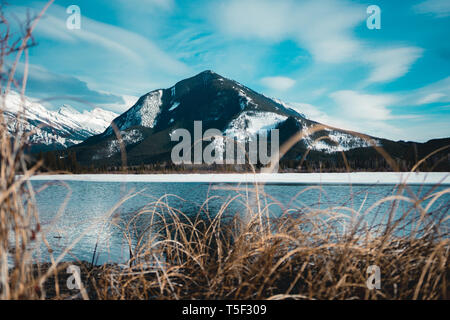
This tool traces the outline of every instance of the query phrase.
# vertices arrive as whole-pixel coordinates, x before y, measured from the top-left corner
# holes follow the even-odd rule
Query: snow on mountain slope
[[[122,131],[134,126],[141,126],[149,128],[153,128],[156,124],[156,118],[161,111],[162,100],[163,92],[162,90],[158,90],[149,93],[140,98],[136,104],[130,109],[117,118],[113,119],[118,129]],[[112,127],[109,127],[105,134],[108,135],[113,133]]]
[[[10,135],[14,135],[18,129],[26,132],[35,131],[30,137],[29,144],[36,145],[52,146],[56,148],[67,147],[81,142],[93,135],[103,132],[117,115],[116,113],[98,108],[88,111],[80,112],[68,106],[64,106],[56,111],[47,110],[44,106],[25,97],[23,102],[19,93],[11,91],[5,98],[0,97],[0,107],[3,111]]]
[[[287,119],[287,117],[282,115],[270,112],[262,112],[246,111],[248,112],[243,112],[235,119],[231,121],[228,127],[223,133],[228,137],[236,137],[238,141],[242,141],[246,139],[251,139],[258,134],[267,132],[267,131],[275,128],[277,124]]]
[[[370,142],[358,136],[352,135],[348,133],[341,131],[337,131],[330,129],[326,129],[328,138],[317,140],[312,139],[311,136],[306,136],[304,139],[305,144],[311,149],[317,151],[328,153],[347,151],[356,148],[371,147],[375,145],[379,146],[381,144],[379,140],[374,139]]]
[[[328,138],[315,141],[311,136],[306,136],[303,141],[307,147],[313,150],[329,153],[347,151],[354,148],[369,147],[376,145],[381,145],[380,141],[376,139],[370,142],[358,136],[342,131],[338,131],[328,128],[326,128]],[[313,126],[311,126],[302,119],[307,119],[303,113],[298,113],[302,118],[296,118],[296,120],[305,131],[311,130]],[[268,98],[281,105],[285,108],[293,110],[297,110],[298,108],[291,104],[275,98]]]
[[[98,160],[104,157],[109,158],[115,154],[121,151],[120,147],[120,143],[118,139],[108,140],[106,147],[99,149],[96,153],[92,158],[94,160]],[[126,131],[120,131],[120,132],[124,146],[126,146],[140,142],[143,140],[143,135],[139,130],[133,129]]]
[[[287,119],[287,117],[273,112],[266,112],[244,111],[236,118],[230,122],[228,127],[222,133],[229,138],[236,138],[238,142],[243,142],[247,140],[251,140],[259,134],[269,134],[270,130],[274,129],[281,123]],[[347,151],[354,148],[365,147],[370,147],[374,145],[380,145],[380,141],[376,140],[370,142],[358,136],[352,135],[346,132],[329,129],[325,129],[328,138],[324,138],[316,141],[312,136],[306,136],[303,141],[307,147],[313,150],[329,153],[336,152]],[[305,132],[310,131],[314,127],[302,119],[297,118],[296,120],[300,127],[304,128]],[[289,109],[289,105],[279,100],[275,101],[280,104]],[[220,147],[221,142],[217,140],[216,144]]]
[[[106,110],[99,108],[94,108],[93,110],[89,111],[84,110],[82,113],[68,106],[65,105],[57,111],[57,116],[60,120],[72,125],[74,128],[78,128],[81,130],[88,130],[94,134],[98,134],[104,131],[109,125],[114,118],[118,116],[116,113]],[[61,114],[64,117],[60,117]]]
[[[267,97],[270,99],[283,106],[284,108],[294,110],[296,112],[298,112],[296,107],[279,99],[271,97]],[[306,118],[305,114],[301,113],[299,113],[299,116]]]

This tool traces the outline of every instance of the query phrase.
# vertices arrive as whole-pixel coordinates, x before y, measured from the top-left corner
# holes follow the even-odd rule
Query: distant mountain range
[[[111,121],[119,131],[126,149],[127,164],[133,166],[160,163],[170,163],[171,150],[177,142],[171,142],[170,135],[178,128],[188,129],[193,137],[194,121],[202,121],[203,131],[212,128],[218,129],[228,137],[233,137],[241,142],[247,141],[259,134],[265,134],[271,129],[280,129],[280,146],[296,133],[302,130],[307,131],[320,123],[306,117],[298,110],[279,100],[260,94],[241,84],[208,70],[190,78],[180,81],[170,88],[154,90],[140,97],[134,106],[120,115],[99,108],[81,113],[69,107],[65,106],[57,111],[48,111],[41,105],[26,101],[25,130],[37,128],[37,133],[30,138],[33,151],[40,150],[62,149],[76,155],[76,160],[81,166],[90,167],[121,166],[122,162],[120,145]],[[289,167],[295,167],[306,158],[316,168],[330,169],[343,168],[347,161],[352,168],[379,170],[390,167],[385,160],[372,146],[383,147],[400,169],[407,170],[420,159],[437,149],[450,144],[450,138],[432,140],[426,143],[405,142],[367,136],[363,137],[358,133],[325,126],[322,130],[311,134],[294,145],[282,160]],[[431,157],[427,168],[449,171],[450,157],[447,149]],[[8,95],[6,116],[13,120],[21,98],[16,94]],[[7,121],[11,131],[13,121]],[[41,129],[36,126],[44,124]]]
[[[23,103],[21,97],[17,92],[11,91],[6,96],[4,103],[5,108],[4,113],[9,132],[13,137],[18,129],[24,132],[34,132],[29,139],[29,143],[31,152],[47,151],[52,150],[61,150],[80,143],[94,135],[102,133],[118,115],[113,112],[99,108],[88,111],[80,112],[67,105],[62,106],[59,110],[53,111],[46,109],[42,104],[32,101],[25,97]],[[3,107],[3,102],[0,96],[0,107]]]

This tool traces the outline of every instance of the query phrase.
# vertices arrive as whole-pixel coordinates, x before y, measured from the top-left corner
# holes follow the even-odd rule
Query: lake
[[[91,261],[95,249],[97,253],[95,262],[99,264],[107,262],[125,262],[129,257],[128,245],[118,224],[122,226],[140,210],[146,207],[150,213],[155,207],[155,201],[161,200],[159,206],[168,206],[176,208],[188,216],[193,217],[206,209],[212,216],[218,213],[224,202],[232,198],[237,197],[226,209],[224,214],[231,216],[236,214],[245,215],[249,210],[256,209],[256,199],[254,185],[250,183],[162,182],[138,182],[84,181],[75,179],[54,179],[41,177],[31,183],[37,193],[36,197],[41,223],[55,257],[75,241],[77,242],[63,260],[77,259]],[[354,185],[344,184],[298,184],[292,183],[270,183],[259,187],[261,205],[273,216],[288,212],[309,212],[319,209],[330,209],[350,215],[350,212],[335,208],[340,206],[352,208],[364,215],[365,221],[370,224],[381,222],[386,218],[385,214],[392,206],[392,201],[387,202],[366,213],[367,209],[374,203],[387,196],[397,194],[399,190],[395,184],[358,184]],[[411,198],[413,194],[419,198],[447,189],[448,185],[435,186],[429,185],[409,185],[400,193]],[[440,197],[432,206],[429,211],[447,214],[450,204],[450,193]],[[37,260],[48,260],[50,255],[42,244],[38,250]],[[411,208],[411,203],[400,202],[395,213],[399,215]],[[117,203],[127,195],[135,195],[114,209]],[[144,225],[151,218],[149,213],[138,221]],[[132,243],[139,234],[135,234],[130,241]],[[207,205],[202,206],[209,197]],[[421,206],[426,206],[428,199]]]

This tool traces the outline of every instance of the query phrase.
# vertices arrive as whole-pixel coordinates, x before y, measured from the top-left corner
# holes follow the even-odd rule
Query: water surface
[[[123,231],[115,223],[123,226],[140,210],[147,208],[150,212],[139,219],[137,229],[144,228],[156,201],[160,201],[158,208],[166,206],[176,208],[187,215],[193,217],[207,210],[213,216],[218,213],[224,202],[232,198],[238,196],[225,210],[226,215],[245,215],[249,209],[257,209],[254,185],[248,184],[217,183],[213,184],[204,183],[110,182],[74,181],[44,181],[32,181],[33,188],[39,191],[36,198],[41,222],[46,232],[48,240],[55,256],[59,254],[70,245],[77,241],[64,260],[77,259],[91,261],[95,249],[95,263],[104,263],[109,261],[124,262],[129,258],[128,243],[123,235]],[[258,188],[260,195],[260,207],[268,207],[268,212],[274,216],[287,212],[295,212],[299,210],[306,210],[333,208],[340,206],[348,207],[363,213],[374,203],[387,196],[398,193],[398,187],[391,185],[361,185],[329,184],[321,186],[317,185],[269,184]],[[418,198],[444,190],[447,186],[431,186],[409,185],[401,193],[406,196]],[[391,201],[372,210],[365,219],[369,223],[380,222],[393,205]],[[448,212],[450,194],[445,194],[433,206],[429,211]],[[400,202],[396,212],[400,214],[411,208],[411,204]],[[48,260],[49,256],[45,247],[41,246],[39,260]],[[131,195],[135,195],[116,208],[120,200]],[[136,233],[130,241],[135,241]],[[206,206],[205,199],[210,199]],[[427,200],[421,206],[426,206]]]

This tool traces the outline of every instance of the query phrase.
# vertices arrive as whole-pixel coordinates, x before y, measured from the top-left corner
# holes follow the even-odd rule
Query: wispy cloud
[[[88,83],[73,76],[56,74],[41,66],[29,64],[28,69],[29,74],[28,78],[27,93],[33,97],[51,101],[55,99],[59,101],[70,100],[75,104],[89,108],[99,105],[125,105],[123,97],[113,94],[95,90],[89,87]],[[16,75],[17,80],[23,77],[25,65],[19,62]]]
[[[284,91],[289,89],[294,86],[294,85],[296,81],[290,78],[286,77],[278,76],[274,76],[276,77],[265,77],[261,79],[261,83],[268,88],[278,91]]]
[[[37,72],[30,73],[29,92],[40,98],[44,95],[53,96],[76,96],[80,99],[87,100],[92,104],[104,104],[109,103],[117,108],[123,104],[122,96],[128,96],[141,95],[147,92],[169,84],[192,73],[190,68],[157,45],[156,42],[138,33],[127,30],[122,27],[101,22],[90,18],[82,14],[81,30],[69,30],[66,26],[67,14],[64,7],[53,5],[37,26],[34,35],[39,41],[39,46],[32,49],[41,52],[38,57],[31,57],[32,64],[39,59],[39,64],[52,69],[41,74]],[[18,6],[12,6],[8,8],[8,13],[23,18],[30,8]]]
[[[38,25],[35,32],[38,36],[50,38],[61,41],[65,41],[73,43],[77,42],[81,43],[85,42],[103,47],[109,54],[113,54],[123,59],[127,59],[133,61],[137,64],[146,65],[151,64],[152,67],[176,74],[180,74],[184,73],[189,69],[186,65],[171,57],[161,49],[152,41],[147,38],[119,27],[97,21],[84,16],[82,18],[82,28],[78,30],[70,30],[66,28],[66,16],[65,9],[59,6],[52,6],[50,11]],[[21,10],[15,8],[16,12]],[[26,12],[22,8],[21,12]]]
[[[244,38],[257,37],[263,40],[272,41],[278,41],[286,39],[293,39],[306,48],[318,61],[331,62],[338,62],[349,58],[359,49],[359,44],[352,34],[352,29],[364,19],[363,11],[360,6],[348,3],[344,1],[328,0],[319,2],[315,1],[304,1],[300,2],[288,0],[281,1],[269,0],[233,0],[222,3],[220,7],[214,7],[212,17],[222,31],[228,35]]]
[[[408,106],[418,106],[433,103],[446,103],[450,102],[450,76],[436,82],[430,84],[426,86],[398,94],[399,98],[399,105]]]
[[[372,110],[373,106],[369,107],[372,113],[378,114],[384,120],[378,119],[370,119],[359,112],[353,113],[350,107],[346,106],[340,106],[332,112],[327,108],[325,113],[323,108],[306,103],[291,103],[292,106],[298,111],[304,114],[309,118],[320,123],[348,130],[351,130],[363,133],[377,137],[380,137],[380,132],[383,132],[382,137],[396,140],[405,138],[408,135],[400,128],[387,122],[384,118],[390,118],[390,112],[386,110],[385,106],[375,104],[376,111]],[[350,97],[343,97],[346,95],[353,95],[356,100],[364,100],[358,93],[345,93],[341,92],[336,94],[336,98],[342,100],[350,100]],[[366,109],[368,108],[366,104]]]
[[[369,65],[371,70],[365,84],[388,82],[392,81],[405,75],[416,60],[421,57],[423,50],[417,47],[407,46],[380,49],[363,42],[354,35],[354,29],[366,19],[365,6],[341,0],[309,1],[300,2],[288,0],[281,1],[269,0],[234,0],[222,3],[220,7],[215,6],[212,16],[220,31],[229,36],[242,39],[256,38],[271,43],[275,43],[285,40],[292,40],[309,52],[317,63],[357,63],[361,65]]]
[[[119,113],[122,113],[130,108],[138,101],[139,97],[135,96],[124,95],[121,97],[123,101],[115,103],[111,103],[100,105],[100,107]]]
[[[418,101],[417,103],[420,105],[432,103],[439,102],[441,98],[445,97],[446,95],[442,93],[438,93],[431,93],[425,96],[419,100]]]
[[[446,17],[450,16],[450,2],[447,0],[426,0],[414,6],[413,8],[417,13],[426,14],[431,14],[439,18]]]
[[[173,9],[175,5],[175,1],[173,0],[117,0],[121,5],[126,7],[128,8],[132,8],[135,10],[143,11],[145,12],[159,10],[164,10],[168,11]]]
[[[330,94],[330,96],[335,102],[341,113],[350,118],[355,119],[386,120],[392,118],[390,111],[387,107],[396,101],[395,97],[388,95],[380,95],[362,94],[358,92],[350,90],[342,90]]]
[[[412,113],[405,113],[403,107],[408,106],[412,107],[441,102],[445,103],[450,101],[450,76],[433,84],[410,91],[406,91],[389,94],[371,94],[350,90],[341,90],[333,92],[329,95],[332,101],[333,108],[313,105],[306,103],[290,103],[294,108],[308,117],[321,123],[368,134],[377,137],[381,137],[396,140],[426,141],[435,138],[448,137],[449,133],[448,121],[445,114],[435,114],[431,112],[425,115],[416,113],[413,109],[406,109]],[[449,111],[447,105],[435,107],[443,112]]]
[[[407,73],[415,61],[422,56],[423,49],[415,47],[401,47],[397,48],[380,49],[367,52],[363,57],[363,60],[372,65],[373,69],[370,74],[367,80],[368,83],[383,82],[388,82],[401,77]]]

